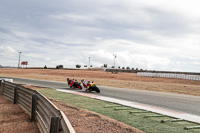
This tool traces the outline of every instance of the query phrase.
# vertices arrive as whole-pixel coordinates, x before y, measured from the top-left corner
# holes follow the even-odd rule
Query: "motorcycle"
[[[90,83],[88,90],[91,91],[97,91],[95,92],[100,93],[100,89],[94,84],[96,83],[92,83],[91,85]]]
[[[73,86],[69,88],[73,88],[72,87],[74,88],[79,88],[81,91],[82,87],[80,82],[79,84],[78,81],[74,81],[73,85],[71,85]],[[68,78],[67,79],[68,85],[69,87],[71,83],[73,82],[73,80],[72,80]]]
[[[77,88],[79,88],[81,91],[82,88],[81,83],[75,82],[74,83],[72,86],[72,87]]]

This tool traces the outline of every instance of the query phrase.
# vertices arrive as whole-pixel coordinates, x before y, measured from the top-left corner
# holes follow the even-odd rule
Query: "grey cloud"
[[[8,30],[4,28],[1,28],[0,26],[0,32],[3,33],[10,34],[12,33]]]
[[[186,34],[190,29],[189,24],[188,26],[187,18],[181,15],[182,14],[175,13],[171,11],[164,11],[161,9],[148,9],[147,7],[146,12],[146,13],[150,15],[152,18],[152,22],[148,23],[147,24],[148,29],[152,30],[159,33],[163,35],[172,36],[178,36],[184,34]]]
[[[67,35],[80,36],[87,38],[101,37],[106,39],[111,38],[118,38],[129,39],[141,42],[142,41],[151,42],[149,41],[153,41],[147,37],[137,34],[138,31],[154,29],[155,32],[158,29],[155,27],[150,27],[150,23],[144,21],[139,23],[137,20],[140,14],[136,14],[134,10],[128,11],[124,7],[116,6],[109,6],[114,10],[108,10],[104,8],[108,8],[101,5],[92,6],[88,7],[88,3],[84,4],[77,4],[76,2],[62,3],[64,5],[59,5],[58,3],[49,3],[45,5],[45,2],[40,3],[40,5],[36,7],[38,1],[31,3],[31,4],[24,1],[22,3],[18,3],[15,8],[19,9],[20,16],[25,18],[19,18],[19,21],[16,17],[15,20],[20,22],[24,21],[22,26],[27,27],[23,30],[31,31],[37,29],[44,34],[49,34],[57,36],[59,35],[63,37],[63,33]],[[48,18],[48,14],[58,14],[63,11],[69,15],[73,12],[70,18],[70,15],[63,21]],[[162,23],[157,25],[156,25],[161,32]],[[130,33],[129,30],[135,31],[135,34]],[[133,15],[126,15],[131,12]],[[51,5],[55,4],[55,8]],[[14,15],[19,16],[12,12]],[[28,6],[22,6],[23,4]],[[75,9],[71,9],[72,6]],[[67,10],[69,8],[72,10]],[[165,28],[168,30],[170,28]],[[137,9],[140,10],[142,9]]]
[[[199,58],[194,59],[196,58],[184,57],[175,57],[175,59],[170,59],[172,60],[172,64],[170,65],[170,69],[172,69],[176,68],[176,70],[182,71],[195,72],[199,72]]]

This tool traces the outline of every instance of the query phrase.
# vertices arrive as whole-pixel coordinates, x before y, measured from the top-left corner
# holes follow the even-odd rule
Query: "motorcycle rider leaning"
[[[69,87],[72,81],[72,79],[67,78],[68,85]]]
[[[82,82],[86,92],[89,88],[89,86],[94,82],[92,81],[87,81],[83,79],[80,81]]]
[[[74,87],[75,85],[78,81],[74,79],[73,79],[71,83],[70,84],[70,88],[74,88],[72,89],[76,88]]]

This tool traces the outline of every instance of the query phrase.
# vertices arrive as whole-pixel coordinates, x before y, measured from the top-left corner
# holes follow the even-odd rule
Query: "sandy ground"
[[[20,133],[39,133],[39,130],[36,123],[34,122],[30,122],[30,118],[29,118],[28,114],[25,113],[17,104],[13,104],[12,102],[5,98],[1,95],[0,96],[0,133],[15,133],[13,132]]]
[[[105,72],[102,70],[89,71],[87,70],[67,70],[45,69],[7,69],[1,68],[0,71],[0,76],[16,77],[21,78],[40,79],[45,80],[66,81],[67,77],[76,79],[79,81],[82,79],[91,80],[95,81],[96,85],[100,85],[117,87],[133,89],[147,90],[165,92],[176,93],[183,94],[200,96],[200,82],[198,81],[187,80],[179,79],[159,78],[143,77],[139,77],[134,73],[122,73],[114,74],[109,72]]]

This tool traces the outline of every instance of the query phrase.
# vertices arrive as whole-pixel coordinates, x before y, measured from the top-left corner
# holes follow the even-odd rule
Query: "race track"
[[[172,110],[191,114],[200,116],[200,97],[198,96],[182,95],[178,94],[166,93],[156,92],[150,91],[136,90],[121,88],[109,87],[103,86],[99,86],[101,92],[102,93],[98,94],[94,92],[86,92],[82,90],[75,90],[76,91],[80,91],[84,93],[95,93],[93,94],[109,97],[135,102],[163,108]],[[15,83],[21,84],[25,84],[39,86],[47,87],[55,89],[73,90],[69,88],[65,82],[46,81],[42,80],[22,79],[17,78],[13,78]]]

